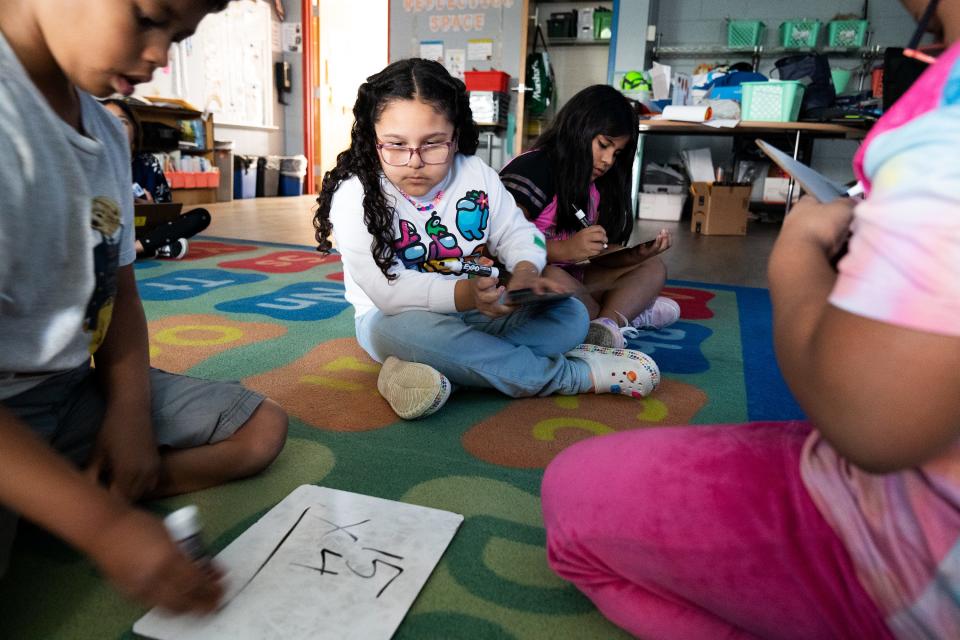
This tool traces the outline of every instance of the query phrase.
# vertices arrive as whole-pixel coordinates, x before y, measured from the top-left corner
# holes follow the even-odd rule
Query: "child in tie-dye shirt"
[[[557,572],[574,582],[614,622],[644,638],[960,638],[960,80],[960,46],[950,47],[875,126],[855,159],[855,170],[868,189],[863,202],[844,200],[825,205],[805,198],[786,219],[769,265],[777,353],[785,378],[811,421],[645,430],[589,440],[567,450],[548,468],[542,489],[550,562]],[[949,44],[960,38],[960,0],[941,0],[934,26]],[[850,229],[849,252],[834,271],[829,264]],[[919,16],[926,2],[907,0],[906,7]]]

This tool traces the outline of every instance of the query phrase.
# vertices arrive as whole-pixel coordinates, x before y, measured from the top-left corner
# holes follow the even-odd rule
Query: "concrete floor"
[[[659,229],[665,228],[673,232],[674,246],[662,256],[668,267],[669,277],[673,279],[758,287],[766,287],[766,263],[779,229],[779,223],[750,222],[746,236],[704,236],[690,232],[689,218],[677,222],[638,220],[634,232],[635,241],[653,238]],[[232,238],[314,246],[313,214],[316,209],[315,196],[247,199],[207,205],[213,219],[205,234]]]

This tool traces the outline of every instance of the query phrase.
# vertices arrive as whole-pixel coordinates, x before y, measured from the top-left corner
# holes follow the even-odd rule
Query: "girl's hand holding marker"
[[[578,232],[568,240],[571,258],[574,262],[587,259],[607,249],[608,245],[606,230],[601,225],[590,225],[583,211],[578,208],[574,214],[584,227],[582,231]]]

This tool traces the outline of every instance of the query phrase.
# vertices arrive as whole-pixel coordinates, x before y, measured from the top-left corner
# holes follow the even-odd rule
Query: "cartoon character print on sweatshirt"
[[[485,230],[487,226],[489,217],[489,199],[485,191],[470,190],[456,204],[457,213],[456,218],[457,227],[460,233],[465,239],[473,241],[483,239]]]
[[[393,247],[397,255],[407,269],[412,268],[420,268],[426,259],[427,250],[424,244],[420,242],[421,238],[412,222],[400,218],[399,223],[400,237],[394,241]]]
[[[453,234],[449,233],[448,228],[442,224],[440,217],[435,214],[427,221],[425,230],[427,234],[431,239],[428,251],[428,260],[431,261],[462,257],[463,253],[462,249],[458,246],[457,239]]]

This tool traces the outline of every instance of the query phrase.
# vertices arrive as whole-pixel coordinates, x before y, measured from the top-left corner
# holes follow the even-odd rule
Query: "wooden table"
[[[741,136],[792,135],[794,140],[793,157],[798,160],[802,140],[808,140],[812,155],[812,144],[814,139],[842,139],[861,140],[867,135],[870,128],[863,126],[810,122],[776,122],[742,121],[735,127],[719,128],[697,123],[680,122],[657,119],[640,120],[639,130],[640,136],[633,168],[632,203],[635,216],[638,211],[638,200],[639,186],[642,168],[644,138],[648,135],[695,135],[736,137]],[[791,177],[788,187],[785,212],[789,212],[795,184]]]

